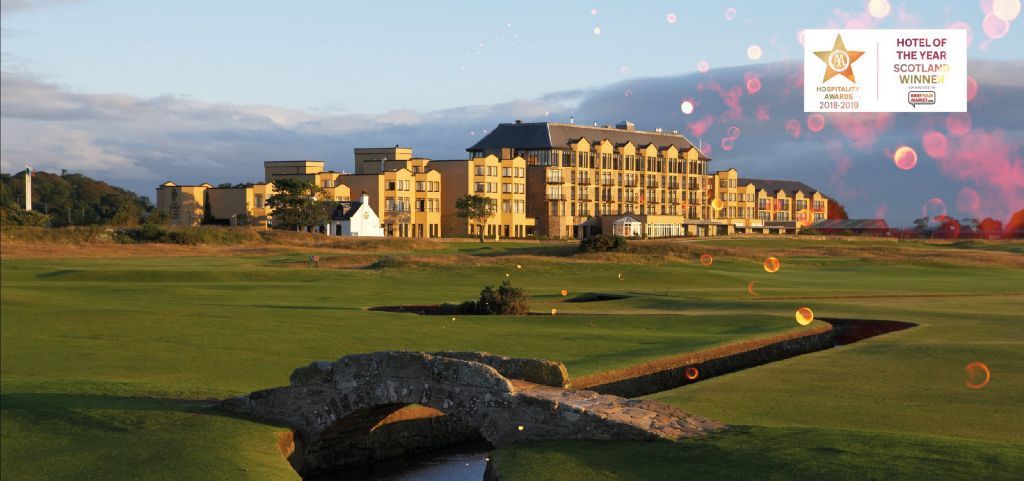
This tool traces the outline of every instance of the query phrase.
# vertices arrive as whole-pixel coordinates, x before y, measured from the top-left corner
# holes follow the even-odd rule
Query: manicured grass
[[[740,471],[798,475],[800,455],[781,463],[743,447],[743,439],[765,452],[810,451],[823,470],[829,458],[848,477],[882,477],[916,472],[965,473],[936,462],[928,450],[949,454],[950,459],[987,459],[994,473],[1019,465],[1024,422],[1014,407],[1024,404],[1024,360],[1020,358],[1024,271],[995,262],[984,268],[860,261],[856,255],[783,257],[783,270],[766,274],[757,259],[777,251],[842,243],[844,253],[877,248],[876,242],[786,240],[730,241],[741,255],[717,255],[709,268],[687,259],[608,262],[601,256],[572,257],[573,244],[447,242],[412,252],[390,247],[386,254],[438,261],[378,269],[311,269],[302,266],[311,251],[325,259],[352,254],[342,250],[288,249],[225,257],[5,260],[0,267],[0,405],[0,464],[4,479],[144,478],[149,479],[278,479],[295,477],[275,447],[275,427],[218,415],[204,401],[286,383],[290,370],[309,361],[383,349],[472,350],[561,360],[573,375],[589,374],[742,339],[799,329],[792,317],[797,306],[810,305],[819,317],[858,317],[907,320],[922,326],[857,344],[724,376],[654,396],[702,415],[749,427],[736,435],[686,443],[552,443],[498,450],[498,466],[537,466],[535,471],[508,471],[508,479],[536,479],[539,472],[559,474],[555,479],[586,479],[589,472],[625,479],[644,479],[693,462],[691,456],[736,465],[736,471],[715,471],[711,461],[698,473],[727,478]],[[533,312],[559,311],[557,316],[445,317],[366,311],[369,306],[455,302],[475,297],[482,286],[508,280],[529,290]],[[981,391],[964,388],[964,364],[984,360],[992,369],[993,381]],[[624,299],[576,303],[563,301],[585,292],[625,295]],[[850,453],[888,460],[899,468],[872,468]],[[1013,255],[1011,248],[978,247],[993,256]],[[976,251],[970,246],[942,246],[947,252]],[[811,448],[825,446],[841,450],[832,454]],[[758,297],[746,292],[753,280]],[[909,244],[905,249],[936,249]]]

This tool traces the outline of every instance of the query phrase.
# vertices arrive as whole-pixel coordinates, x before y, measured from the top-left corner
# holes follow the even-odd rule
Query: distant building
[[[457,215],[456,201],[468,194],[487,197],[492,203],[491,215],[484,233],[487,238],[525,238],[534,236],[535,219],[527,215],[527,161],[521,157],[502,157],[490,154],[466,160],[435,160],[431,164],[444,178],[444,189],[442,207],[442,216],[443,235],[447,237],[478,235],[477,226]]]
[[[358,201],[342,201],[336,208],[332,216],[329,227],[326,232],[329,235],[361,237],[382,237],[386,234],[381,226],[381,220],[369,205],[369,196],[364,192]]]
[[[811,228],[824,234],[837,234],[852,233],[857,234],[886,235],[890,233],[890,229],[885,219],[824,219],[813,224]]]
[[[169,217],[169,224],[177,226],[190,226],[199,225],[204,218],[206,205],[206,191],[214,187],[207,183],[196,185],[179,185],[169,181],[160,185],[156,191],[157,209],[167,212]]]

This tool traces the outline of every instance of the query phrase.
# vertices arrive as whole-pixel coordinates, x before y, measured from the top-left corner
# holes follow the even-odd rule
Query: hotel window
[[[503,183],[502,186],[502,192],[505,193],[513,193],[513,184],[509,183]]]
[[[396,205],[395,200],[393,197],[390,197],[386,198],[385,206],[385,210],[389,212],[392,212],[396,210]]]
[[[441,187],[440,186],[441,183],[439,181],[435,181],[434,183],[433,181],[433,191],[436,192],[440,192]]]
[[[264,208],[264,198],[263,194],[255,194],[254,196],[254,200],[256,208],[260,209]]]
[[[511,202],[507,200],[503,200],[502,203],[502,212],[505,213],[512,213],[512,204]]]
[[[386,184],[386,190],[392,191],[395,190],[396,185],[395,181],[387,181]]]
[[[481,193],[485,191],[485,187],[483,182],[475,182],[474,185],[474,192],[479,193]]]
[[[325,188],[333,188],[334,186],[334,181],[332,180],[323,180],[322,183],[322,187]]]
[[[525,211],[525,200],[516,200],[515,203],[516,209],[516,213],[524,213]]]
[[[416,211],[419,212],[425,212],[426,210],[426,205],[425,201],[421,199],[422,200],[416,200]]]
[[[503,167],[502,170],[502,176],[505,177],[510,177],[514,174],[512,173],[513,169],[508,167]]]
[[[758,209],[761,210],[765,210],[769,207],[768,206],[767,198],[759,198],[758,201]]]
[[[486,172],[485,167],[486,166],[476,166],[475,169],[475,175],[478,176],[484,176]]]
[[[824,209],[824,203],[823,201],[815,200],[813,203],[813,207],[815,211],[823,211]]]
[[[421,192],[425,191],[427,183],[422,181],[417,181],[416,184],[416,190],[417,192]]]
[[[803,210],[807,208],[807,201],[805,200],[796,200],[795,202],[795,206],[796,210]]]

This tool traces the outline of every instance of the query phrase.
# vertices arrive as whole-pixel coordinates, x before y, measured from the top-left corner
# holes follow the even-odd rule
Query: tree
[[[827,211],[827,219],[848,219],[849,217],[846,210],[844,206],[836,200],[832,198],[827,198],[828,202]]]
[[[149,200],[134,193],[88,177],[83,175],[64,172],[59,175],[37,170],[32,177],[34,211],[48,217],[48,224],[55,227],[71,225],[101,224],[133,225],[140,222],[153,207]],[[8,208],[16,208],[24,210],[24,173],[20,172],[14,175],[0,174],[0,204]]]
[[[274,185],[276,193],[267,199],[266,204],[273,209],[274,226],[278,228],[295,228],[295,230],[326,224],[329,220],[336,203],[326,200],[324,190],[314,184],[300,179],[285,178],[275,180]]]
[[[916,230],[923,231],[928,227],[929,221],[929,217],[921,217],[923,218],[918,218],[913,221]]]
[[[456,215],[465,219],[469,222],[479,225],[480,229],[479,237],[480,242],[484,242],[484,238],[487,222],[493,211],[493,204],[492,199],[482,196],[468,194],[456,200]]]
[[[983,238],[997,238],[1002,236],[1003,232],[1003,224],[1001,221],[987,217],[978,223],[978,229]]]

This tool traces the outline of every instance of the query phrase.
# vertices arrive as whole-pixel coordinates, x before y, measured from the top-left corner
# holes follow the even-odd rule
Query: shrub
[[[488,285],[482,290],[478,301],[466,301],[454,307],[455,311],[460,314],[495,315],[523,315],[529,312],[527,293],[521,288],[513,287],[510,282],[506,280],[497,288]]]
[[[611,235],[599,234],[582,239],[579,245],[579,250],[583,252],[598,252],[623,251],[627,251],[627,241],[624,237],[616,235]]]

